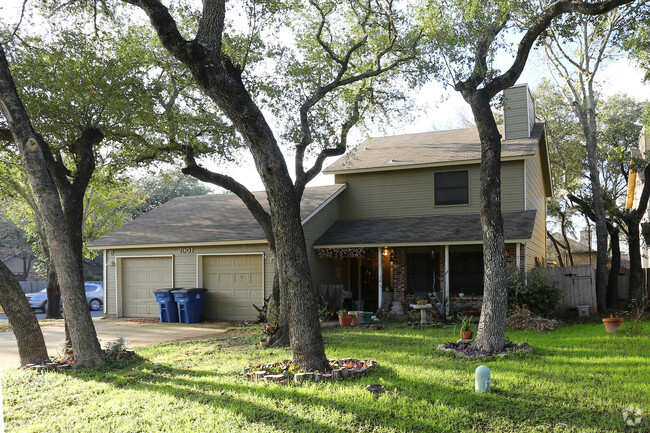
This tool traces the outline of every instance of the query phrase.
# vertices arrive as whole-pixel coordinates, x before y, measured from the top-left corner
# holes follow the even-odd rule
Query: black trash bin
[[[172,293],[173,288],[166,288],[162,289],[158,289],[153,291],[159,306],[160,318],[161,322],[178,322],[178,311],[177,304],[174,297]]]
[[[199,323],[204,312],[205,302],[205,294],[208,290],[204,288],[185,288],[181,289],[174,289],[172,293],[177,304],[179,323]]]

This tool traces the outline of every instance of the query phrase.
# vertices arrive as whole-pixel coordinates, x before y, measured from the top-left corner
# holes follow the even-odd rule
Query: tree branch
[[[306,184],[320,173],[324,162],[327,158],[342,155],[347,148],[347,139],[350,129],[360,120],[360,113],[359,106],[363,97],[364,89],[361,89],[356,96],[352,112],[342,126],[339,141],[335,147],[331,148],[326,148],[321,151],[312,167],[307,172],[296,173],[295,189],[299,197],[302,197]]]
[[[226,13],[225,0],[203,0],[203,12],[199,24],[196,40],[198,43],[206,47],[211,51],[215,53],[221,53],[222,35],[224,29],[225,11]]]
[[[552,3],[535,18],[524,35],[519,44],[516,57],[510,68],[504,73],[486,84],[485,88],[489,96],[493,97],[498,93],[504,89],[513,86],[521,74],[525,65],[531,49],[535,41],[538,37],[550,24],[553,19],[565,13],[576,12],[585,15],[595,16],[609,11],[619,6],[630,3],[634,0],[607,0],[600,2],[593,3],[575,0],[559,0]]]
[[[171,53],[185,64],[189,64],[191,57],[189,48],[193,43],[184,39],[179,30],[174,19],[169,12],[168,8],[163,5],[159,0],[123,0],[127,3],[139,7],[147,14],[163,45]]]
[[[560,250],[560,245],[563,249],[565,247],[558,242],[554,237],[551,232],[547,230],[547,235],[551,241],[556,251],[560,267],[564,267],[564,261],[562,257],[562,254]]]
[[[14,142],[14,138],[10,130],[5,128],[0,128],[0,141],[13,143]]]
[[[195,159],[193,149],[190,148],[184,157],[185,167],[181,169],[184,174],[192,176],[202,181],[216,185],[226,189],[232,192],[242,200],[263,230],[269,243],[271,250],[275,251],[275,240],[272,228],[270,216],[251,192],[246,187],[229,176],[224,175],[210,171],[198,165]]]

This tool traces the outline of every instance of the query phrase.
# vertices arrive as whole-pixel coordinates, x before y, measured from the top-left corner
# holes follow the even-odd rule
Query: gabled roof
[[[150,211],[108,234],[93,241],[87,247],[91,249],[98,249],[143,246],[160,246],[198,244],[257,243],[267,242],[261,228],[240,198],[230,193],[176,198]],[[346,185],[332,185],[328,186],[305,188],[301,205],[301,217],[304,223],[327,202],[344,190]],[[268,210],[268,204],[265,192],[255,192],[256,199]]]
[[[478,244],[482,242],[482,232],[479,214],[463,214],[461,215],[443,215],[416,217],[356,220],[339,220],[322,235],[313,245],[316,248],[368,247],[375,246],[397,246],[430,245],[456,243]],[[531,239],[534,226],[536,211],[531,209],[526,211],[503,213],[505,242],[524,241]]]
[[[371,138],[365,141],[330,165],[323,172],[327,174],[362,172],[366,171],[414,168],[466,162],[479,162],[481,157],[481,149],[479,136],[477,128],[469,128],[393,136]],[[544,123],[536,123],[533,128],[530,138],[506,140],[502,140],[502,160],[531,158],[538,152],[539,144],[544,135]],[[503,127],[499,125],[499,130],[503,136]]]

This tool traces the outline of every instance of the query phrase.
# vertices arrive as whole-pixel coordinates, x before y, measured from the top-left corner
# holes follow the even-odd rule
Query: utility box
[[[172,292],[177,306],[179,322],[182,323],[199,323],[204,313],[205,303],[205,295],[208,289],[202,288],[184,288],[182,289],[174,289]]]
[[[590,305],[577,305],[575,308],[577,309],[578,315],[579,318],[588,317],[589,315],[589,311]]]
[[[178,312],[177,305],[174,298],[173,294],[171,292],[175,289],[171,288],[166,288],[162,289],[158,289],[153,291],[159,306],[160,318],[161,322],[178,322]]]

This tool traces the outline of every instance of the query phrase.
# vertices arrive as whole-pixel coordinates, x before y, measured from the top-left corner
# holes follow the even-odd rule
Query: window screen
[[[468,170],[462,170],[460,171],[452,171],[438,172],[434,174],[434,201],[435,205],[446,205],[469,204],[468,183]]]

